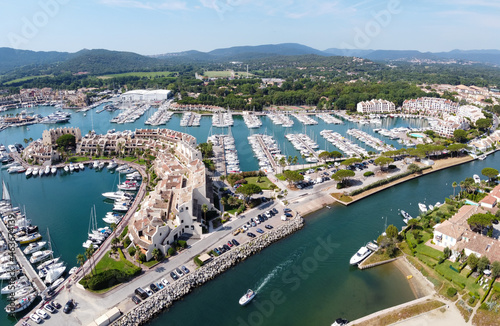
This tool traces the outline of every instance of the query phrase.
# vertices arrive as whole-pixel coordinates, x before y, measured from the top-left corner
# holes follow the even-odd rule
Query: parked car
[[[270,225],[265,225],[265,228],[268,229],[272,229],[274,228]]]
[[[232,242],[229,240],[227,243],[228,246],[231,247],[233,246]]]
[[[178,268],[175,269],[176,274],[180,277],[183,276],[183,272]]]
[[[155,293],[150,289],[146,288],[145,291],[147,292],[148,296],[151,296]]]
[[[251,223],[252,228],[253,227],[257,226],[256,225],[256,224],[253,220]]]
[[[274,214],[278,214],[278,210],[275,208],[273,208],[272,211]]]
[[[224,244],[223,247],[226,251],[229,251],[230,249],[230,247],[226,244]]]
[[[74,303],[73,299],[70,299],[65,305],[63,309],[63,312],[67,314],[69,314],[74,307],[75,307],[75,303]]]
[[[164,278],[163,279],[162,277],[161,282],[164,286],[168,286],[170,284],[168,280]]]
[[[57,301],[53,300],[51,303],[51,305],[57,309],[61,309],[62,306]]]
[[[184,273],[184,274],[188,274],[190,272],[188,268],[187,267],[183,265],[182,267],[181,265],[181,268]]]
[[[56,311],[56,309],[49,303],[45,304],[43,307],[44,309],[52,314],[54,314]]]
[[[175,272],[173,270],[171,273],[170,271],[170,276],[171,276],[173,280],[177,280],[179,278]]]
[[[42,322],[42,318],[35,313],[31,314],[29,318],[38,324],[40,324]]]
[[[247,235],[248,236],[253,238],[257,236],[256,235],[250,232],[248,232]]]
[[[159,290],[159,288],[155,285],[157,284],[151,283],[150,285],[150,289],[154,292],[158,292]]]
[[[132,301],[136,304],[139,304],[141,301],[137,296],[133,295],[132,297]]]
[[[135,289],[134,293],[138,296],[143,300],[144,300],[149,296],[147,292],[143,289],[139,287],[140,288]]]
[[[221,255],[222,253],[217,249],[219,248],[214,248],[214,250],[213,250],[217,255]]]
[[[256,231],[257,232],[262,234],[263,233],[265,232],[261,229],[259,228],[257,228]]]
[[[232,242],[235,246],[239,246],[239,242],[235,239],[233,239]]]

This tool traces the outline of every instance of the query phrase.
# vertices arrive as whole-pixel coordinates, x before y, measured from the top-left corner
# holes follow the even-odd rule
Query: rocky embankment
[[[243,244],[215,258],[210,262],[163,289],[159,291],[114,322],[112,326],[128,326],[144,324],[165,309],[171,306],[175,300],[179,300],[185,295],[192,291],[195,287],[200,286],[250,256],[260,251],[271,244],[293,233],[303,227],[304,222],[302,217],[297,216],[285,224]]]

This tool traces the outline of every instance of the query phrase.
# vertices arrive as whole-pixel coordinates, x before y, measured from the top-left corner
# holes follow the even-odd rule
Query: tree
[[[465,143],[467,140],[467,132],[464,130],[460,129],[456,129],[453,133],[454,140],[459,143]]]
[[[116,248],[120,242],[120,240],[116,237],[114,237],[111,241],[112,250],[116,250]]]
[[[380,156],[374,160],[374,164],[381,167],[382,168],[394,162],[395,161],[391,158],[384,156]]]
[[[236,190],[236,193],[239,193],[245,196],[245,199],[247,202],[252,195],[261,193],[262,191],[261,187],[257,185],[253,184],[245,184],[241,186]]]
[[[454,198],[455,196],[455,189],[457,186],[457,182],[453,182],[452,185],[454,191],[453,196]]]
[[[211,142],[207,142],[205,143],[201,143],[198,145],[198,149],[201,151],[203,159],[204,158],[209,158],[213,157],[214,153],[213,152],[213,146]]]
[[[66,134],[57,138],[56,143],[57,147],[67,149],[71,148],[75,148],[76,144],[76,139],[74,135],[70,134]]]
[[[330,157],[336,159],[336,158],[340,158],[342,157],[342,153],[341,153],[337,151],[334,151],[330,152]]]
[[[478,119],[475,124],[476,127],[481,130],[484,131],[492,125],[492,120],[487,118],[482,118],[484,119]]]
[[[420,168],[417,164],[411,163],[413,164],[408,165],[407,170],[412,173],[415,173],[419,171],[420,169]]]
[[[333,179],[339,182],[343,185],[345,186],[347,183],[348,179],[354,176],[355,176],[355,172],[350,170],[339,169],[336,173],[335,172],[332,176]]]
[[[86,250],[85,253],[85,257],[90,261],[91,273],[94,274],[94,269],[93,271],[91,258],[92,257],[94,252],[95,252],[95,249],[92,243]]]
[[[473,231],[475,229],[480,229],[481,233],[483,232],[483,229],[492,225],[492,215],[488,214],[487,214],[477,213],[479,214],[474,214],[470,217],[467,220],[467,222]]]
[[[386,234],[387,238],[391,239],[395,239],[398,235],[398,228],[391,224],[386,229]]]
[[[394,258],[396,256],[397,252],[397,248],[394,243],[389,243],[386,247],[386,252],[390,258]]]
[[[331,156],[330,152],[326,151],[322,152],[318,155],[319,160],[325,161],[330,158],[331,158]]]
[[[492,276],[495,279],[499,277],[500,275],[500,261],[494,261],[491,266]]]
[[[447,248],[444,248],[443,252],[444,254],[444,258],[447,259],[450,257],[452,252],[451,251],[449,247],[445,247]]]
[[[348,166],[353,164],[362,162],[363,161],[359,158],[358,158],[352,157],[354,158],[350,158],[345,160],[341,163],[342,165],[347,167]]]
[[[82,254],[78,254],[76,258],[77,258],[77,263],[81,266],[79,267],[83,266],[83,265],[85,261],[85,256]]]
[[[489,178],[489,182],[490,182],[495,178],[498,176],[499,172],[498,170],[493,168],[487,167],[482,169],[481,174]]]
[[[206,220],[206,214],[208,210],[208,205],[206,204],[202,204],[201,209],[204,214],[204,221],[206,226],[207,221]]]
[[[477,268],[478,264],[478,259],[476,255],[472,253],[468,256],[467,260],[467,264],[470,268],[470,269],[474,271]]]
[[[283,175],[286,179],[288,182],[290,186],[294,183],[297,182],[304,180],[304,176],[299,173],[300,172],[295,171],[285,170],[283,173]]]
[[[477,265],[477,269],[479,273],[481,273],[487,268],[490,263],[489,259],[485,256],[482,256],[479,260]]]
[[[154,248],[152,252],[152,254],[153,258],[157,261],[160,261],[162,257],[162,254],[158,248]]]
[[[412,231],[417,224],[418,226],[418,222],[417,219],[410,219],[407,224],[410,228]]]

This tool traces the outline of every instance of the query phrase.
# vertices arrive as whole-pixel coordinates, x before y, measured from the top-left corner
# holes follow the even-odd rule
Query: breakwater
[[[190,292],[195,288],[214,278],[239,262],[242,261],[273,243],[289,235],[302,228],[304,224],[303,218],[299,215],[285,224],[230,251],[220,256],[216,257],[210,262],[151,296],[136,307],[124,315],[113,323],[114,326],[123,326],[140,325],[146,323],[164,310],[172,305],[174,301],[178,300]]]

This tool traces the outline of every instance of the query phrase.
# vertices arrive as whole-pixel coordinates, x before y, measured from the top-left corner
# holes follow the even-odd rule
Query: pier
[[[272,155],[269,150],[267,146],[264,142],[262,138],[262,135],[254,135],[258,141],[264,152],[266,156],[274,171],[277,171],[277,168],[278,166]]]

